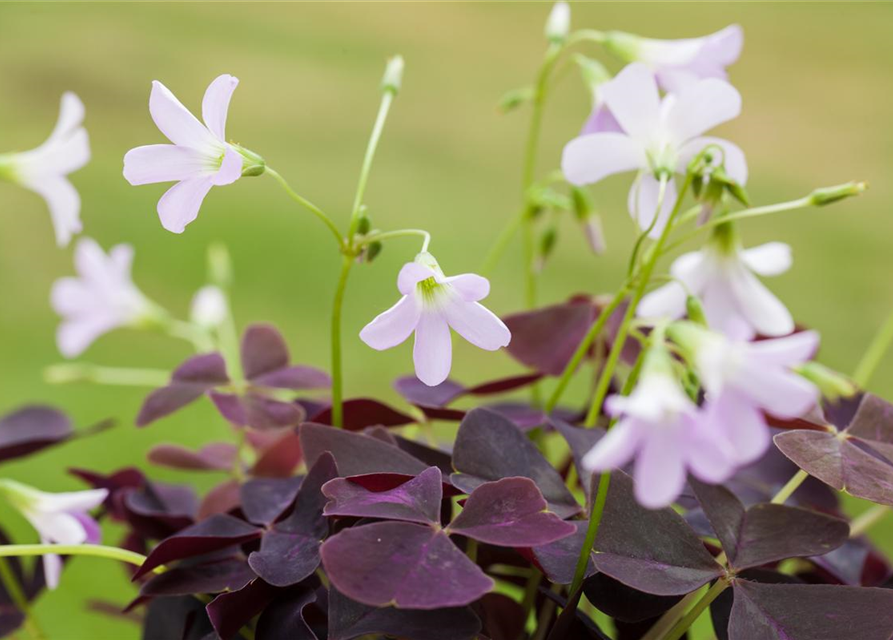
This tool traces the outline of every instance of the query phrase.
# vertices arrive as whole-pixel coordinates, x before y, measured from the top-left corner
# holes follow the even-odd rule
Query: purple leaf
[[[387,427],[399,426],[416,423],[416,419],[374,399],[362,398],[346,400],[343,404],[343,427],[350,431],[359,431],[367,427],[379,425]],[[313,418],[315,422],[322,424],[332,424],[331,408],[329,407]]]
[[[594,546],[593,560],[598,570],[637,590],[657,595],[671,596],[689,593],[721,575],[722,570],[684,519],[671,508],[650,510],[639,505],[634,496],[632,479],[621,471],[615,471],[611,475],[605,508]],[[597,475],[593,480],[594,486],[600,479]]]
[[[851,586],[878,586],[891,576],[891,568],[885,557],[863,536],[856,538],[851,538],[842,546],[826,554],[808,559],[820,570],[827,573],[834,581]]]
[[[504,393],[526,387],[536,382],[542,378],[544,374],[535,373],[504,378],[476,385],[467,389],[465,393],[469,395],[478,396],[484,396]]]
[[[245,560],[234,558],[227,558],[188,566],[180,566],[152,576],[140,589],[140,596],[189,595],[199,593],[216,593],[241,589],[256,576]]]
[[[585,537],[588,521],[584,520],[567,521],[575,527],[575,532],[569,536],[548,544],[534,547],[531,551],[536,562],[542,569],[550,581],[559,584],[571,584]],[[587,577],[596,571],[591,556],[586,573]]]
[[[294,507],[287,517],[274,525],[263,537],[259,551],[252,552],[248,559],[250,567],[268,583],[280,587],[290,586],[304,580],[316,570],[320,562],[319,549],[321,541],[328,534],[328,524],[322,513],[326,500],[321,491],[323,485],[338,475],[334,460],[330,454],[324,453],[317,460],[303,481],[296,496]]]
[[[436,467],[430,467],[414,478],[392,489],[379,492],[370,491],[355,483],[350,479],[339,478],[330,481],[323,486],[322,492],[330,500],[324,511],[324,516],[348,516],[377,518],[415,522],[423,524],[438,524],[443,493],[441,471]]]
[[[435,408],[442,408],[459,397],[466,391],[465,387],[451,380],[447,380],[437,386],[427,386],[414,375],[398,378],[394,383],[395,390],[407,401],[420,407]]]
[[[576,350],[598,315],[596,307],[589,299],[573,301],[536,310],[514,314],[503,319],[512,334],[512,340],[507,349],[510,355],[523,364],[549,375],[560,376]]]
[[[117,521],[124,521],[126,517],[125,496],[134,489],[138,489],[144,486],[146,479],[142,472],[132,466],[117,471],[107,476],[84,469],[74,468],[68,469],[69,473],[79,478],[94,488],[102,488],[108,490],[108,495],[103,505],[109,515]],[[189,526],[187,522],[184,526]]]
[[[849,536],[849,526],[843,520],[797,507],[765,503],[755,505],[746,510],[740,501],[724,487],[704,484],[691,477],[690,483],[727,556],[731,566],[738,570],[749,568],[788,558],[824,554],[844,544]]]
[[[300,438],[305,458],[309,466],[325,451],[331,452],[335,459],[340,476],[350,476],[385,472],[417,475],[426,469],[427,465],[397,447],[392,446],[372,437],[314,423],[306,423],[300,426]]]
[[[511,598],[501,593],[488,593],[483,596],[473,607],[483,625],[483,633],[492,640],[518,640],[524,631],[527,617],[523,606]]]
[[[468,557],[453,544],[445,533],[427,526],[401,522],[382,522],[346,529],[328,539],[321,548],[323,565],[333,585],[341,592],[350,598],[371,606],[382,606],[390,604],[407,609],[432,609],[461,606],[471,603],[493,588],[494,584]]]
[[[517,547],[531,547],[547,544],[568,537],[576,532],[574,525],[563,521],[553,513],[546,512],[547,504],[534,482],[527,478],[515,477],[482,484],[470,494],[461,512],[448,527],[448,533],[462,535],[489,544]]]
[[[304,366],[289,366],[290,359],[287,346],[283,337],[275,327],[265,324],[256,324],[248,327],[243,335],[241,346],[241,357],[246,378],[256,386],[297,390],[326,388],[332,384],[328,374],[315,368]]]
[[[468,493],[485,482],[508,477],[527,477],[534,481],[548,503],[550,509],[563,519],[572,516],[581,510],[573,495],[569,492],[560,475],[521,431],[510,421],[504,417],[487,410],[475,409],[468,414],[459,427],[453,453],[453,464],[458,473],[451,477],[453,484]]]
[[[143,640],[204,640],[213,630],[202,602],[191,596],[163,597],[156,598],[149,603],[143,627],[142,636]]]
[[[165,538],[193,523],[198,511],[198,500],[194,492],[190,487],[151,482],[147,482],[140,489],[130,490],[123,495],[123,513],[129,524],[145,538]]]
[[[583,591],[590,603],[598,609],[612,618],[627,623],[636,623],[655,618],[661,615],[674,606],[680,601],[682,596],[659,596],[636,590],[604,574],[598,573],[585,580],[583,587]]]
[[[734,597],[734,589],[726,589],[710,604],[710,614],[713,627],[718,640],[729,640],[729,623]],[[798,577],[766,569],[756,568],[743,571],[738,577],[742,580],[746,580],[754,582],[773,584],[804,584],[803,580]]]
[[[250,427],[260,430],[275,430],[298,426],[305,418],[305,413],[302,407],[295,403],[279,401],[265,396],[255,391],[249,390],[242,396],[213,392],[209,394],[211,398],[221,415],[236,427]]]
[[[430,466],[435,466],[441,469],[441,473],[448,476],[452,471],[452,453],[438,448],[434,448],[423,443],[400,436],[401,435],[391,434],[399,448]]]
[[[350,599],[339,592],[335,587],[329,590],[329,611],[328,615],[329,631],[328,640],[348,640],[372,634],[380,634],[398,636],[407,640],[473,640],[481,629],[481,623],[469,607],[445,608],[430,610],[410,610],[387,607],[378,608],[365,605]]]
[[[26,456],[47,447],[61,442],[72,436],[73,430],[70,419],[62,412],[47,406],[25,406],[0,418],[0,461]]]
[[[206,554],[234,545],[239,545],[261,537],[262,531],[248,523],[228,515],[218,514],[185,529],[161,541],[150,554],[134,575],[135,580],[157,567],[175,560]]]
[[[207,444],[196,452],[180,445],[163,443],[153,446],[150,450],[147,457],[150,462],[156,465],[185,470],[204,470],[227,471],[232,470],[236,457],[237,450],[234,444],[220,442]]]
[[[263,446],[257,447],[257,459],[251,470],[251,474],[256,477],[275,478],[284,478],[291,477],[303,458],[303,454],[298,433],[292,429],[282,433],[269,431],[248,433],[248,437],[261,435],[274,438]]]
[[[567,443],[570,449],[581,485],[588,494],[591,484],[592,472],[582,465],[582,459],[605,434],[605,430],[600,428],[584,428],[576,427],[553,415],[549,419],[549,423],[560,433]]]
[[[278,590],[258,578],[238,590],[220,594],[206,607],[208,617],[221,640],[228,640],[234,636],[254,617],[263,611],[268,604],[278,595]]]
[[[166,386],[152,392],[146,399],[136,420],[136,426],[142,427],[170,414],[198,399],[207,392],[215,388],[229,383],[224,358],[216,352],[192,357],[179,366],[172,375],[171,382]]]
[[[241,505],[246,518],[251,522],[260,525],[268,526],[280,517],[293,503],[304,478],[299,476],[289,478],[254,478],[241,485],[240,490]]]
[[[257,622],[255,640],[319,640],[304,620],[304,609],[316,601],[316,593],[311,590],[303,589],[296,592],[279,596],[264,609]]]
[[[230,478],[220,483],[208,491],[200,503],[197,520],[203,520],[215,514],[227,513],[236,510],[241,506],[239,482],[236,479]]]
[[[893,591],[884,589],[823,585],[765,584],[737,579],[734,584],[734,599],[729,626],[729,640],[840,640],[846,638],[862,640],[888,640],[893,632]]]

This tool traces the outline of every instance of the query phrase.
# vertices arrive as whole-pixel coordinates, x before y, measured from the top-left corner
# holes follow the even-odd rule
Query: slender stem
[[[228,294],[226,294],[226,314],[218,330],[218,336],[219,348],[226,365],[227,373],[237,393],[241,393],[245,384],[244,373],[242,365],[239,339],[231,303]]]
[[[79,545],[33,544],[13,544],[9,545],[0,545],[0,557],[25,556],[40,556],[48,554],[71,556],[86,556],[99,557],[117,560],[139,566],[145,562],[147,556],[127,550],[109,546],[85,544]],[[160,566],[155,572],[160,572]]]
[[[528,618],[531,611],[535,605],[536,597],[543,575],[541,571],[535,569],[528,577],[522,602],[522,607],[524,611],[524,620]]]
[[[708,606],[731,584],[726,579],[719,579],[707,592],[669,632],[664,636],[664,640],[679,640],[699,617]]]
[[[213,350],[214,346],[210,333],[206,330],[191,323],[171,318],[166,323],[165,327],[168,335],[188,341],[193,345],[197,352],[208,352]]]
[[[548,598],[543,605],[536,624],[536,630],[532,640],[546,640],[549,629],[549,623],[556,610],[556,604],[555,600]],[[557,584],[551,585],[551,591],[556,594],[559,594],[561,590],[561,585]]]
[[[311,212],[325,224],[332,233],[340,248],[344,245],[344,240],[340,232],[337,227],[328,215],[313,203],[296,193],[282,176],[268,165],[265,170],[265,173],[271,175],[282,187],[291,198],[304,208]]]
[[[610,471],[605,471],[600,476],[598,488],[590,514],[588,526],[581,553],[578,559],[572,584],[569,590],[569,594],[575,594],[582,585],[588,565],[589,559],[604,511],[611,477]]]
[[[697,590],[688,594],[669,610],[665,612],[640,640],[659,640],[684,614],[688,608],[697,598]]]
[[[490,274],[495,267],[515,233],[524,222],[527,215],[527,207],[523,207],[520,211],[502,231],[494,244],[489,251],[482,266],[481,273],[486,276]]]
[[[581,42],[587,42],[603,43],[606,39],[606,35],[604,32],[593,29],[581,29],[571,34],[566,42],[568,46]]]
[[[363,202],[363,198],[374,157],[395,93],[393,89],[385,88],[370,138],[368,142],[361,169],[353,205],[348,235],[348,239],[352,239],[356,233],[360,218],[360,213]]]
[[[343,423],[343,381],[341,347],[341,321],[343,302],[349,273],[353,264],[352,258],[345,254],[342,258],[342,266],[335,294],[332,311],[331,326],[332,413],[332,424],[336,427],[341,427]]]
[[[850,522],[850,537],[853,538],[860,536],[870,528],[890,513],[890,507],[886,505],[881,505],[875,504]]]
[[[423,236],[423,244],[420,252],[427,251],[431,238],[430,234],[427,231],[419,229],[402,229],[393,231],[374,233],[366,236],[356,243],[357,250],[374,242],[395,238],[413,236]]]
[[[801,469],[778,491],[778,492],[771,500],[771,504],[784,504],[790,497],[810,475],[807,472]]]
[[[0,557],[0,578],[11,601],[22,614],[24,617],[24,626],[29,636],[35,640],[41,640],[47,637],[39,625],[30,605],[28,597],[6,558]]]
[[[471,538],[467,539],[466,553],[467,557],[474,563],[478,562],[477,561],[478,549],[478,545],[477,541]]]
[[[80,382],[88,382],[107,385],[158,387],[167,385],[171,374],[164,370],[129,368],[108,367],[93,365],[85,363],[60,363],[47,367],[44,371],[44,377],[47,382],[58,384]]]
[[[885,354],[893,343],[893,313],[890,313],[882,326],[873,339],[870,345],[859,362],[853,375],[853,379],[856,384],[863,389],[867,386]]]

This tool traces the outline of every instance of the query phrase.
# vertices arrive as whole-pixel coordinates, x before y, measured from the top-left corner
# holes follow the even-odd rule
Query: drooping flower
[[[748,342],[733,340],[689,322],[679,322],[672,325],[668,331],[672,338],[689,353],[706,394],[705,412],[707,420],[726,434],[740,465],[759,459],[771,443],[771,435],[763,415],[764,411],[783,419],[801,418],[819,402],[819,391],[815,385],[796,373],[791,369],[810,360],[818,349],[819,337],[816,332],[806,331],[779,338]]]
[[[661,100],[653,72],[643,63],[633,63],[624,68],[615,78],[600,87],[604,104],[622,128],[622,132],[604,130],[579,136],[565,146],[562,158],[562,170],[569,183],[579,185],[596,183],[610,175],[630,171],[640,172],[629,193],[628,210],[643,230],[652,227],[651,237],[660,236],[676,200],[675,173],[685,173],[689,162],[708,147],[718,148],[714,160],[722,159],[727,175],[743,186],[747,178],[746,160],[740,148],[724,139],[701,136],[704,132],[737,116],[740,112],[741,100],[737,90],[725,81],[709,78],[684,87],[678,94],[668,94]],[[652,226],[659,202],[661,178],[668,181],[656,223]]]
[[[55,127],[47,140],[40,146],[29,151],[0,155],[0,176],[13,181],[35,192],[44,198],[49,208],[54,227],[57,244],[66,247],[73,236],[82,230],[80,215],[81,198],[66,176],[82,167],[90,160],[90,150],[87,132],[82,125],[85,110],[82,102],[74,93],[66,92],[62,97],[59,117]]]
[[[54,283],[51,293],[51,306],[63,319],[57,330],[57,342],[60,352],[66,357],[72,358],[80,354],[99,336],[116,328],[137,325],[150,319],[159,313],[157,307],[139,291],[132,281],[131,268],[134,254],[131,245],[123,244],[112,247],[107,256],[93,239],[81,238],[75,249],[74,262],[78,277],[63,277]]]
[[[196,218],[203,200],[212,187],[231,184],[241,177],[244,167],[263,160],[237,146],[226,142],[225,128],[230,99],[239,81],[227,73],[215,79],[205,91],[202,106],[203,123],[196,119],[162,83],[153,80],[149,103],[150,114],[157,127],[174,144],[160,144],[141,146],[130,150],[124,157],[124,176],[132,186],[173,181],[178,182],[159,199],[157,210],[163,227],[175,233],[182,233],[187,225]]]
[[[623,32],[609,32],[604,45],[629,62],[641,62],[648,65],[655,73],[661,86],[667,91],[677,92],[687,85],[706,78],[727,79],[726,68],[738,60],[743,46],[743,31],[739,25],[733,24],[715,33],[699,38],[668,40],[644,38]]]
[[[197,292],[193,298],[190,311],[190,318],[193,323],[201,327],[212,329],[220,326],[225,320],[228,314],[228,304],[226,296],[222,290],[216,285],[206,285]]]
[[[77,545],[86,544],[97,544],[100,540],[100,531],[98,523],[87,513],[101,505],[108,495],[107,489],[99,489],[61,493],[47,493],[12,480],[0,480],[0,491],[13,506],[17,508],[36,530],[43,544]],[[58,585],[62,566],[60,556],[53,554],[43,554],[45,579],[49,588],[54,590]]]
[[[734,459],[724,435],[705,420],[697,407],[685,393],[673,371],[669,355],[663,347],[654,347],[647,353],[639,383],[629,396],[610,396],[604,407],[609,415],[618,416],[619,420],[583,459],[584,466],[592,471],[602,471],[623,467],[635,457],[634,475],[636,499],[644,506],[651,508],[663,507],[673,502],[683,489],[688,471],[705,482],[716,483],[725,481],[735,470]]]
[[[778,275],[788,270],[792,262],[790,247],[784,243],[772,242],[747,249],[743,248],[734,231],[726,225],[720,225],[708,243],[699,251],[683,254],[673,262],[670,271],[675,280],[647,294],[642,300],[637,311],[639,316],[649,318],[681,318],[686,312],[686,293],[700,297],[709,327],[733,339],[748,340],[759,334],[772,337],[787,335],[794,330],[793,318],[783,303],[763,285],[755,275],[768,276]]]
[[[375,318],[360,331],[360,338],[368,345],[377,350],[385,350],[401,344],[415,331],[413,355],[416,375],[426,385],[435,386],[446,380],[451,368],[452,349],[450,332],[451,328],[473,345],[489,351],[494,351],[509,344],[511,337],[510,331],[499,318],[478,302],[489,294],[489,281],[475,273],[446,277],[431,254],[423,252],[400,270],[397,283],[402,298],[392,307]]]

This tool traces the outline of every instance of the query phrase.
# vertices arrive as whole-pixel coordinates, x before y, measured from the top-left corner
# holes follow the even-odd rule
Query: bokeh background
[[[227,132],[236,141],[260,153],[302,193],[344,222],[348,215],[360,162],[379,99],[378,86],[386,57],[399,52],[407,58],[404,84],[387,124],[366,197],[373,223],[379,228],[424,227],[433,234],[432,250],[448,273],[478,270],[488,248],[520,204],[521,153],[529,114],[525,109],[502,116],[495,107],[504,91],[530,83],[544,49],[542,33],[548,3],[1,4],[0,17],[0,150],[28,149],[42,142],[55,122],[61,92],[72,89],[85,101],[94,159],[72,179],[82,196],[85,231],[105,246],[128,241],[136,248],[135,279],[144,292],[182,317],[205,276],[205,250],[214,240],[228,243],[236,266],[235,305],[238,322],[271,321],[283,329],[297,361],[328,367],[328,317],[339,262],[326,231],[265,176],[212,190],[197,221],[178,237],[161,229],[154,207],[165,186],[130,187],[121,176],[122,156],[130,147],[164,141],[147,114],[150,81],[158,78],[197,113],[206,84],[223,72],[241,78],[230,109]],[[746,149],[750,166],[749,193],[756,204],[800,197],[816,187],[862,178],[872,184],[866,196],[842,204],[751,221],[743,230],[748,244],[781,239],[794,246],[795,268],[768,283],[800,321],[823,332],[822,362],[850,372],[893,302],[891,235],[893,231],[893,89],[889,83],[893,5],[877,3],[601,3],[573,5],[574,26],[626,30],[664,38],[704,35],[737,21],[745,28],[746,48],[730,75],[744,97],[743,115],[720,132]],[[0,185],[0,412],[32,400],[53,403],[70,411],[81,428],[110,416],[120,423],[115,430],[3,466],[1,473],[52,491],[79,488],[65,470],[73,465],[107,471],[125,465],[145,466],[143,453],[154,443],[168,441],[191,445],[228,437],[228,429],[206,404],[199,404],[141,431],[132,425],[145,389],[48,385],[42,380],[45,366],[59,361],[48,295],[53,280],[71,272],[71,249],[57,249],[45,205],[38,197],[11,184]],[[376,263],[353,270],[344,315],[347,395],[380,395],[399,403],[389,381],[411,368],[409,344],[385,353],[372,352],[355,337],[364,323],[395,300],[396,271],[418,250],[415,239],[390,242]],[[629,177],[617,177],[594,189],[604,218],[610,252],[592,257],[572,219],[564,220],[557,250],[541,280],[541,301],[558,302],[576,292],[611,292],[621,278],[633,236],[624,204]],[[35,611],[52,638],[136,638],[135,625],[86,611],[85,603],[98,598],[124,604],[135,593],[116,563],[80,558],[71,563],[60,590],[42,596]],[[171,368],[191,353],[188,345],[159,336],[124,331],[102,338],[83,360],[115,366]],[[577,132],[588,112],[589,96],[573,72],[557,86],[547,108],[538,172],[557,167],[561,146]],[[516,241],[492,276],[491,309],[504,314],[523,307],[520,247]],[[520,370],[505,354],[487,354],[457,342],[453,375],[469,383]],[[879,393],[893,395],[893,356],[883,363],[871,386]],[[28,542],[34,535],[16,514],[0,507],[3,526]],[[878,527],[873,536],[891,552],[890,528]],[[205,489],[220,477],[192,476]],[[121,532],[107,526],[106,541],[114,544]],[[618,69],[620,64],[592,47],[591,52]],[[176,473],[154,471],[161,479],[178,479]]]

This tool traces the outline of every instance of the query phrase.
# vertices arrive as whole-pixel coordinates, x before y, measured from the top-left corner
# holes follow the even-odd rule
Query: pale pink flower
[[[100,531],[98,523],[87,513],[91,510],[99,507],[108,495],[107,489],[100,489],[61,493],[47,493],[14,481],[5,479],[0,482],[0,491],[13,506],[17,508],[36,530],[43,544],[75,545],[88,544],[97,544],[100,540]],[[58,585],[62,566],[60,557],[54,554],[43,554],[45,579],[49,588],[54,590]]]
[[[378,350],[385,350],[401,344],[415,331],[415,341],[413,353],[416,376],[426,385],[435,386],[446,380],[451,368],[451,328],[473,345],[489,351],[494,351],[509,344],[511,337],[510,331],[500,319],[478,302],[489,294],[489,281],[475,273],[445,277],[433,256],[424,251],[416,257],[415,261],[404,265],[399,274],[397,284],[402,297],[395,305],[378,316],[360,331],[360,338],[369,346]]]
[[[604,129],[577,137],[565,146],[562,158],[562,169],[567,180],[577,186],[599,182],[609,175],[638,170],[639,176],[630,190],[628,204],[630,213],[642,229],[650,228],[656,214],[658,218],[652,229],[652,237],[660,236],[676,200],[675,173],[684,174],[691,160],[709,146],[722,151],[714,154],[716,160],[723,159],[727,175],[743,186],[747,177],[746,159],[740,148],[728,141],[701,135],[706,131],[737,116],[741,107],[741,99],[736,89],[724,81],[712,78],[699,81],[661,99],[653,72],[643,63],[633,63],[624,68],[615,78],[599,87],[605,105],[622,129],[621,133]],[[661,176],[668,181],[659,214],[658,207]]]
[[[700,298],[710,328],[734,339],[747,340],[758,334],[775,337],[790,334],[794,329],[793,318],[783,303],[762,284],[755,274],[766,276],[778,275],[788,270],[792,262],[790,247],[784,243],[772,242],[744,250],[736,239],[731,242],[716,237],[699,251],[683,254],[673,262],[670,271],[675,280],[647,294],[642,300],[637,311],[639,316],[647,318],[679,318],[685,315],[687,292]]]
[[[131,277],[133,250],[130,245],[122,244],[115,246],[106,255],[95,241],[89,238],[83,238],[76,244],[74,261],[78,277],[63,277],[54,283],[51,293],[52,308],[62,317],[57,333],[58,348],[65,357],[75,357],[83,352],[97,337],[118,327],[137,325],[159,312],[154,304],[145,297],[134,284]]]
[[[648,354],[639,383],[629,396],[610,396],[604,405],[608,415],[619,416],[619,420],[608,432],[584,457],[583,466],[592,471],[603,471],[623,467],[635,457],[634,473],[636,498],[644,506],[651,508],[663,507],[673,502],[684,488],[688,471],[703,481],[715,484],[727,480],[735,470],[732,453],[722,433],[703,420],[698,408],[685,393],[673,372],[667,354],[661,349],[653,349]]]
[[[83,104],[74,93],[66,92],[62,97],[59,117],[52,133],[42,145],[30,151],[0,155],[0,174],[35,192],[44,198],[49,208],[54,227],[57,244],[65,247],[74,235],[82,230],[80,215],[81,198],[66,176],[82,167],[90,160],[90,150],[87,132],[82,125],[85,113]]]
[[[159,200],[157,209],[163,228],[176,233],[182,233],[187,225],[196,218],[203,200],[212,187],[234,183],[243,173],[243,157],[233,144],[226,143],[225,126],[230,100],[239,80],[231,75],[224,74],[215,79],[206,90],[202,105],[202,115],[204,124],[194,117],[164,85],[154,80],[149,102],[150,113],[157,127],[174,144],[159,144],[143,146],[132,149],[124,156],[124,177],[133,185],[177,181]]]

